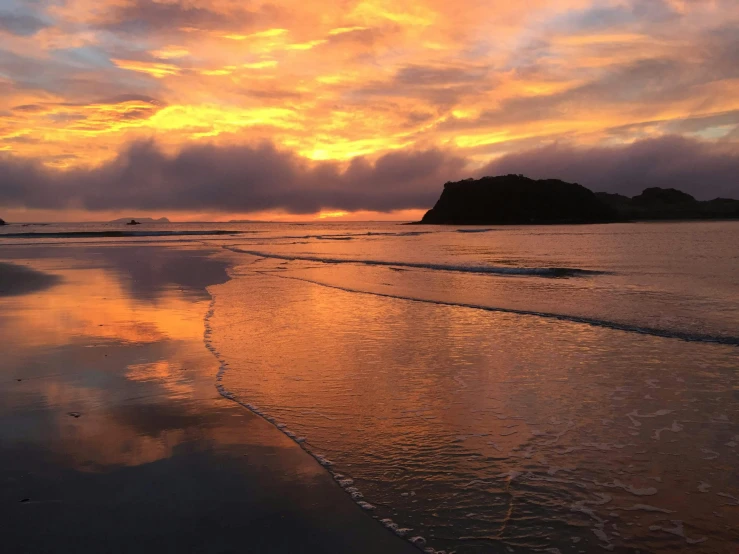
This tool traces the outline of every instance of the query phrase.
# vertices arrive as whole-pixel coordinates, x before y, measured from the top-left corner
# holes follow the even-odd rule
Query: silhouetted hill
[[[596,193],[597,198],[616,210],[622,220],[653,220],[728,219],[739,218],[739,200],[718,198],[710,201],[698,201],[693,196],[673,188],[665,189],[655,187],[646,189],[639,195],[630,198],[621,195],[604,193]]]
[[[0,219],[0,226],[5,225],[6,225],[6,222],[2,219]]]
[[[477,180],[470,179],[457,182],[448,182],[435,206],[424,215],[421,223],[436,224],[478,224],[482,225],[499,224],[522,224],[597,223],[617,220],[616,210],[598,199],[594,193],[583,186],[554,179],[535,180],[519,175],[507,175],[495,177],[487,177]]]
[[[478,225],[535,224],[598,223],[622,221],[655,220],[724,219],[739,218],[739,200],[719,198],[709,201],[699,201],[690,195],[676,189],[652,187],[631,198],[620,194],[604,193],[594,193],[583,186],[554,179],[535,180],[519,175],[506,175],[446,183],[440,197],[433,208],[426,213],[420,223],[429,224]]]

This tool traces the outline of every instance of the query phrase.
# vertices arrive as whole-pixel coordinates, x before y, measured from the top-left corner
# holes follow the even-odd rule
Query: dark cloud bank
[[[558,178],[566,181],[577,182],[595,191],[617,192],[631,196],[649,187],[677,188],[702,200],[724,197],[739,198],[739,153],[735,147],[718,143],[704,142],[677,136],[667,136],[662,138],[641,140],[626,146],[584,148],[557,144],[504,156],[486,166],[481,173],[487,175],[522,173],[532,178]]]
[[[201,145],[187,147],[174,156],[168,156],[150,142],[135,143],[110,163],[93,170],[57,172],[39,165],[10,158],[0,159],[0,206],[46,209],[80,208],[91,210],[123,209],[238,212],[242,213],[281,209],[294,213],[312,213],[322,209],[367,210],[387,211],[433,205],[444,181],[463,177],[466,160],[447,152],[433,149],[386,154],[373,162],[357,157],[346,167],[333,162],[312,163],[291,152],[280,150],[271,145],[221,147]]]
[[[445,181],[471,176],[467,160],[451,152],[437,149],[389,153],[374,161],[356,157],[347,167],[333,162],[311,163],[293,153],[277,149],[273,145],[220,147],[205,145],[188,146],[174,156],[166,155],[152,142],[135,143],[107,165],[91,170],[57,171],[38,164],[9,156],[0,159],[0,205],[7,208],[114,210],[123,209],[245,213],[276,209],[297,213],[310,213],[325,209],[390,211],[398,209],[427,208],[434,204]],[[579,148],[565,145],[554,145],[505,156],[473,173],[491,175],[519,172],[534,178],[552,177],[580,183],[594,190],[634,194],[649,186],[676,187],[702,199],[718,197],[739,197],[739,153],[725,150],[721,145],[676,137],[663,137],[620,147]]]

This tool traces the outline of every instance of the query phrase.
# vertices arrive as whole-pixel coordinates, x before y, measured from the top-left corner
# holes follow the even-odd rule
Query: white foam
[[[359,489],[353,486],[347,486],[349,487],[345,487],[346,492],[350,494],[353,499],[358,500],[364,498],[362,493],[359,490]]]
[[[707,537],[702,537],[698,539],[692,539],[687,537],[684,530],[684,526],[683,521],[679,520],[671,520],[671,522],[675,527],[671,528],[663,527],[655,525],[650,526],[649,529],[651,531],[658,531],[660,530],[673,535],[683,538],[689,544],[699,544],[705,542],[707,539]]]
[[[637,488],[632,485],[625,484],[618,480],[615,480],[611,483],[600,483],[593,479],[593,483],[598,486],[602,486],[608,488],[618,488],[637,496],[651,496],[657,494],[658,490],[653,487],[641,488]]]
[[[682,431],[684,428],[678,421],[674,421],[671,426],[672,427],[663,428],[655,430],[653,436],[656,440],[660,440],[661,433],[665,431],[669,431],[675,433]]]
[[[638,511],[655,512],[668,514],[675,513],[674,511],[666,509],[644,504],[636,504],[632,506],[627,508],[614,508],[615,510],[630,511]]]
[[[727,505],[734,506],[739,506],[739,498],[735,497],[734,496],[727,493],[725,493],[721,492],[716,495],[733,500],[733,503],[727,503]]]
[[[425,546],[426,542],[425,538],[421,536],[416,536],[411,538],[410,537],[410,542],[419,547],[421,547]]]
[[[635,427],[641,427],[642,423],[635,418],[652,418],[659,417],[673,413],[674,410],[668,410],[664,409],[658,411],[651,414],[640,414],[638,410],[635,410],[625,415],[627,416]]]
[[[598,505],[598,506],[606,504],[612,501],[612,496],[608,494],[604,493],[594,493],[599,497],[598,500],[588,502],[589,504]]]
[[[712,460],[717,459],[720,455],[719,453],[709,449],[705,448],[701,448],[701,452],[708,455],[709,456],[702,459],[707,460]]]

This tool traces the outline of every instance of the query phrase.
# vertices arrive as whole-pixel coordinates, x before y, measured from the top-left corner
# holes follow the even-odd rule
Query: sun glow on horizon
[[[317,219],[324,219],[341,218],[347,216],[350,212],[345,211],[341,210],[334,211],[322,211],[317,215]]]

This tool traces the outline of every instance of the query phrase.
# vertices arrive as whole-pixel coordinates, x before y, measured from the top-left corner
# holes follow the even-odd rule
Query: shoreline
[[[216,360],[204,346],[203,310],[212,300],[206,286],[227,280],[224,262],[211,254],[218,250],[152,246],[133,248],[114,245],[77,248],[30,247],[19,253],[3,249],[4,259],[15,257],[61,279],[57,286],[20,296],[4,297],[0,327],[14,330],[19,346],[1,365],[0,379],[6,382],[0,414],[0,477],[10,485],[1,494],[6,548],[33,552],[158,552],[179,551],[221,552],[245,548],[268,552],[419,552],[414,546],[389,532],[353,502],[335,480],[310,454],[258,415],[220,396],[214,386]],[[59,340],[55,317],[66,297],[65,313],[84,321]],[[182,267],[190,267],[197,275],[182,277]],[[29,326],[38,331],[24,342]],[[86,306],[94,306],[106,323]],[[38,257],[23,259],[31,251]]]
[[[412,545],[420,549],[425,545],[425,538],[418,536],[409,536],[410,529],[403,528],[391,519],[385,518],[381,520],[376,516],[370,515],[375,506],[364,500],[364,495],[354,486],[354,479],[332,470],[333,462],[306,445],[306,437],[299,436],[294,433],[284,424],[279,423],[276,419],[250,403],[240,400],[222,384],[223,378],[230,368],[230,364],[223,359],[215,347],[211,344],[210,337],[212,333],[209,321],[214,315],[216,307],[216,299],[210,291],[211,303],[204,317],[204,340],[205,346],[211,353],[217,361],[219,365],[215,381],[215,386],[219,394],[225,399],[247,410],[255,416],[261,418],[312,458],[330,476],[333,481],[351,500],[355,504],[390,532]]]

